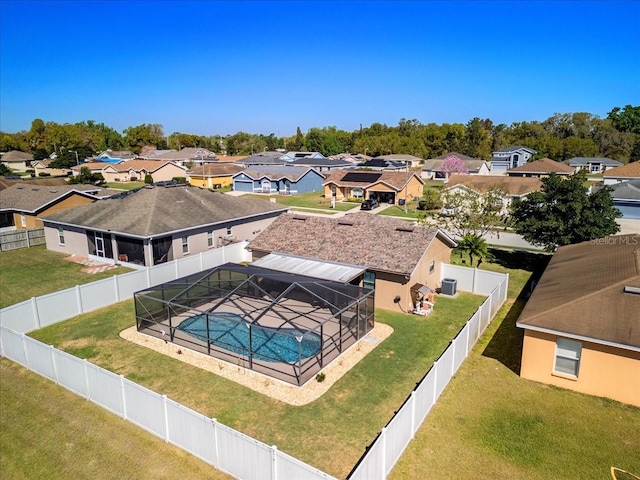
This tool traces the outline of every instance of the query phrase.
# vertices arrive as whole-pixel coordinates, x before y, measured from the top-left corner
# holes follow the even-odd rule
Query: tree
[[[560,246],[592,240],[616,233],[620,229],[615,219],[622,214],[614,207],[610,187],[606,186],[589,195],[586,183],[586,173],[581,171],[565,179],[555,174],[541,180],[543,184],[541,191],[533,193],[512,207],[512,218],[515,231],[530,243],[544,247],[548,252]]]
[[[141,148],[148,145],[152,145],[160,149],[166,148],[166,142],[162,125],[156,124],[143,124],[141,125],[129,127],[123,131],[125,144],[135,152],[140,152]]]
[[[4,164],[0,163],[0,175],[5,176],[13,175],[12,174],[13,172]]]
[[[616,107],[611,110],[608,115],[608,118],[612,120],[616,129],[623,132],[631,132],[636,134],[640,134],[640,106],[627,105],[622,109]]]
[[[154,182],[151,174],[147,173],[145,176],[144,181],[145,184],[152,184]]]
[[[81,167],[79,175],[70,178],[68,182],[70,184],[90,184],[99,186],[105,183],[104,177],[100,173],[92,174],[88,167]]]
[[[446,178],[448,179],[449,175],[453,173],[464,174],[468,174],[469,172],[464,162],[454,155],[448,155],[444,160],[440,167],[442,172],[445,173]]]
[[[469,254],[470,266],[473,266],[474,257],[478,259],[478,267],[483,259],[491,256],[488,249],[488,245],[485,239],[478,235],[467,233],[458,242],[457,250],[461,252]]]
[[[461,238],[468,234],[482,237],[487,234],[496,234],[505,224],[506,216],[502,209],[502,205],[505,192],[497,187],[483,193],[474,191],[466,187],[461,188],[447,190],[441,194],[443,208],[437,216],[440,225],[447,231],[457,237]]]

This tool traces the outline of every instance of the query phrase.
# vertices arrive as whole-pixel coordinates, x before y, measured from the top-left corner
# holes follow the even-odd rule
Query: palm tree
[[[458,250],[462,252],[466,252],[469,256],[471,267],[475,256],[479,259],[478,266],[479,266],[483,259],[491,256],[488,250],[488,246],[486,241],[483,237],[469,233],[466,233],[458,243]]]

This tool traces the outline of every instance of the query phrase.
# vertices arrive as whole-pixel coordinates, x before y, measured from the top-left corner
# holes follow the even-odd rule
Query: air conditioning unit
[[[457,279],[446,278],[442,280],[441,285],[441,294],[453,296],[456,294],[457,288]]]

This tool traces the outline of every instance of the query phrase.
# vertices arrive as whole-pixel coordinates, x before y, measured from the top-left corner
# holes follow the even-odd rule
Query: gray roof
[[[103,231],[109,231],[142,238],[188,230],[198,227],[206,226],[284,211],[288,208],[264,200],[251,197],[236,197],[195,187],[180,186],[176,187],[145,187],[120,196],[52,214],[42,218],[45,222],[50,222],[78,226]]]
[[[306,167],[299,166],[301,167],[282,165],[258,165],[250,167],[233,176],[235,177],[243,173],[255,180],[265,177],[273,180],[286,178],[292,181],[296,181],[313,169]],[[323,178],[324,178],[323,174],[313,171]]]
[[[345,283],[349,282],[364,272],[367,268],[360,266],[348,265],[339,263],[315,260],[295,256],[276,253],[271,253],[253,262],[252,265],[273,270],[317,278]]]
[[[454,156],[460,159],[469,172],[478,172],[482,167],[485,163],[485,161],[462,155],[456,154],[451,154],[443,155],[443,156],[432,159],[425,160],[421,170],[426,171],[440,171],[442,165],[447,157]]]
[[[173,160],[185,160],[205,158],[215,158],[215,154],[207,149],[204,148],[188,147],[178,151],[168,151],[162,154],[156,154],[153,158],[170,161]]]
[[[288,163],[288,165],[297,166],[325,167],[337,168],[338,167],[353,167],[354,164],[350,161],[327,158],[299,158],[295,160]]]
[[[4,153],[1,157],[1,161],[33,161],[33,155],[31,154],[15,150]]]
[[[339,218],[334,218],[293,214],[283,214],[257,236],[249,245],[248,249],[270,253],[274,252],[351,265],[362,265],[369,269],[404,275],[411,275],[431,243],[437,236],[449,246],[455,246],[455,242],[445,235],[439,229],[413,225],[403,220],[358,212]]]
[[[238,161],[237,163],[247,165],[284,165],[290,162],[288,160],[284,160],[281,158],[285,155],[283,153],[274,151],[267,151],[253,154],[243,159]]]
[[[634,200],[640,201],[640,180],[631,180],[612,185],[609,186],[612,188],[611,196],[613,199]]]
[[[65,185],[53,186],[33,185],[26,181],[21,183],[15,184],[5,189],[0,192],[0,210],[5,211],[20,211],[32,213],[36,213],[51,204],[59,201],[75,193],[94,198],[104,195],[110,194],[99,187],[91,185]]]
[[[388,154],[386,155],[380,155],[373,158],[378,159],[388,160],[392,161],[413,162],[424,160],[422,159],[423,158],[408,154]]]
[[[515,146],[510,146],[499,149],[494,151],[495,152],[501,152],[505,153],[514,152],[518,150],[523,149],[528,151],[532,153],[537,153],[537,151],[531,148],[525,146],[517,145]]]
[[[569,160],[569,166],[583,165],[587,165],[591,163],[600,163],[606,166],[619,166],[623,165],[621,162],[604,157],[574,157]]]

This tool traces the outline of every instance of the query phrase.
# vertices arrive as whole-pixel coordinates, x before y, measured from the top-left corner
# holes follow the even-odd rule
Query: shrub
[[[177,183],[186,183],[186,177],[173,177],[172,180]]]
[[[51,176],[51,174],[47,172],[40,172],[38,175],[38,176],[43,177],[47,177]]]
[[[151,184],[153,183],[153,179],[151,174],[146,174],[144,179],[144,183],[147,184]]]
[[[320,383],[324,381],[326,377],[326,375],[322,372],[321,372],[316,375],[316,381]]]

